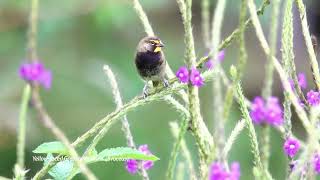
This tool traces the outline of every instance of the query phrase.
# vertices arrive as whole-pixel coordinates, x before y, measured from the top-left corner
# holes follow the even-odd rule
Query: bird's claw
[[[163,83],[164,87],[169,87],[170,85],[168,80],[167,79],[163,79]]]
[[[143,98],[145,98],[149,95],[149,91],[148,93],[149,90],[149,88],[148,84],[146,84],[143,89]]]

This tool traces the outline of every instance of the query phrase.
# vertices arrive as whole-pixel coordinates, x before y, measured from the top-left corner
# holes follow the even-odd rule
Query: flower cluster
[[[307,99],[308,103],[312,106],[316,106],[320,104],[320,92],[314,91],[315,90],[310,90],[307,94]]]
[[[179,69],[176,73],[176,77],[178,78],[181,83],[188,83],[190,81],[192,85],[197,87],[201,87],[204,83],[203,77],[202,77],[200,72],[195,68],[191,68],[190,74],[189,71],[186,66],[183,66],[179,68]]]
[[[258,96],[256,97],[255,97],[251,105],[251,108],[250,115],[254,123],[259,124],[265,123],[269,124],[273,126],[277,126],[282,125],[283,121],[283,111],[281,106],[277,97],[270,97],[265,101],[262,97]]]
[[[219,52],[218,52],[217,56],[215,58],[216,61],[215,61],[211,59],[208,60],[205,64],[205,66],[209,69],[213,69],[215,65],[215,62],[220,63],[224,60],[225,56],[225,51],[223,50]]]
[[[19,74],[21,78],[29,82],[32,82],[37,83],[41,85],[46,89],[50,89],[51,88],[52,78],[52,74],[50,70],[46,69],[42,63],[40,62],[34,62],[32,63],[25,63],[20,66],[19,70]]]
[[[302,89],[306,89],[307,87],[307,82],[306,77],[304,73],[299,73],[298,76],[298,84],[301,88]],[[292,88],[293,90],[294,88],[294,83],[292,79],[289,80],[289,81]]]
[[[229,173],[228,171],[227,171],[222,163],[215,162],[211,164],[209,175],[209,180],[239,180],[240,178],[241,173],[240,172],[240,164],[237,162],[233,162],[231,165]]]
[[[319,173],[320,175],[320,154],[316,154],[314,157],[313,162],[314,169],[318,175]]]
[[[300,145],[299,141],[296,141],[298,140],[292,138],[288,138],[284,143],[283,145],[283,149],[286,154],[291,158],[293,158],[299,150],[300,149]]]
[[[138,171],[138,165],[139,161],[132,159],[130,159],[126,161],[126,168],[129,173],[134,174]],[[141,152],[147,155],[151,155],[152,154],[150,150],[148,149],[148,145],[144,144],[146,145],[140,145],[138,149]],[[146,170],[150,169],[153,165],[153,161],[142,161],[142,165],[145,170]]]

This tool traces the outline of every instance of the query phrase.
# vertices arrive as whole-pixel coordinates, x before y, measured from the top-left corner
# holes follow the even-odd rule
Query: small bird
[[[148,94],[149,87],[148,84],[149,81],[152,81],[153,87],[157,86],[162,82],[165,87],[169,85],[167,80],[166,79],[165,71],[166,67],[166,61],[164,55],[162,51],[162,47],[164,47],[164,45],[158,37],[151,36],[147,36],[147,37],[142,38],[138,44],[135,58],[135,62],[137,70],[142,79],[146,81],[146,84],[143,89],[143,94],[145,98]]]

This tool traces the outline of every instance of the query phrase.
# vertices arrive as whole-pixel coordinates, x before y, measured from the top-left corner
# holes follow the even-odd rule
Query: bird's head
[[[162,47],[164,47],[164,45],[158,37],[149,36],[144,38],[139,42],[138,47],[138,49],[137,47],[138,52],[147,52],[160,53],[162,51]]]

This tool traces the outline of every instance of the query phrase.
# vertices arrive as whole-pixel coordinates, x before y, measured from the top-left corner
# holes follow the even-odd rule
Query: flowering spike
[[[39,84],[43,86],[45,89],[49,89],[51,88],[52,78],[51,70],[45,69],[44,65],[40,62],[34,62],[32,63],[26,63],[21,65],[19,69],[19,73],[20,77],[26,81],[30,82],[34,82]]]
[[[188,83],[189,79],[189,72],[187,68],[188,67],[183,66],[181,67],[180,67],[176,73],[176,77],[178,78],[180,82],[184,83]]]
[[[308,103],[312,106],[316,106],[320,104],[320,93],[316,91],[312,90],[310,90],[307,94],[307,99]]]
[[[283,145],[283,149],[286,154],[291,158],[293,158],[299,150],[300,149],[300,145],[299,141],[296,140],[292,138],[288,138],[284,143]]]
[[[199,71],[195,68],[191,68],[190,79],[192,85],[198,87],[199,87],[203,86],[204,82],[202,77]]]
[[[138,171],[138,163],[139,161],[132,159],[130,159],[126,161],[126,168],[129,173],[134,174]],[[140,145],[138,149],[141,152],[147,155],[151,155],[152,154],[150,150],[149,149],[147,144],[143,144],[145,145]],[[142,161],[142,165],[145,170],[147,170],[153,167],[153,161]]]

